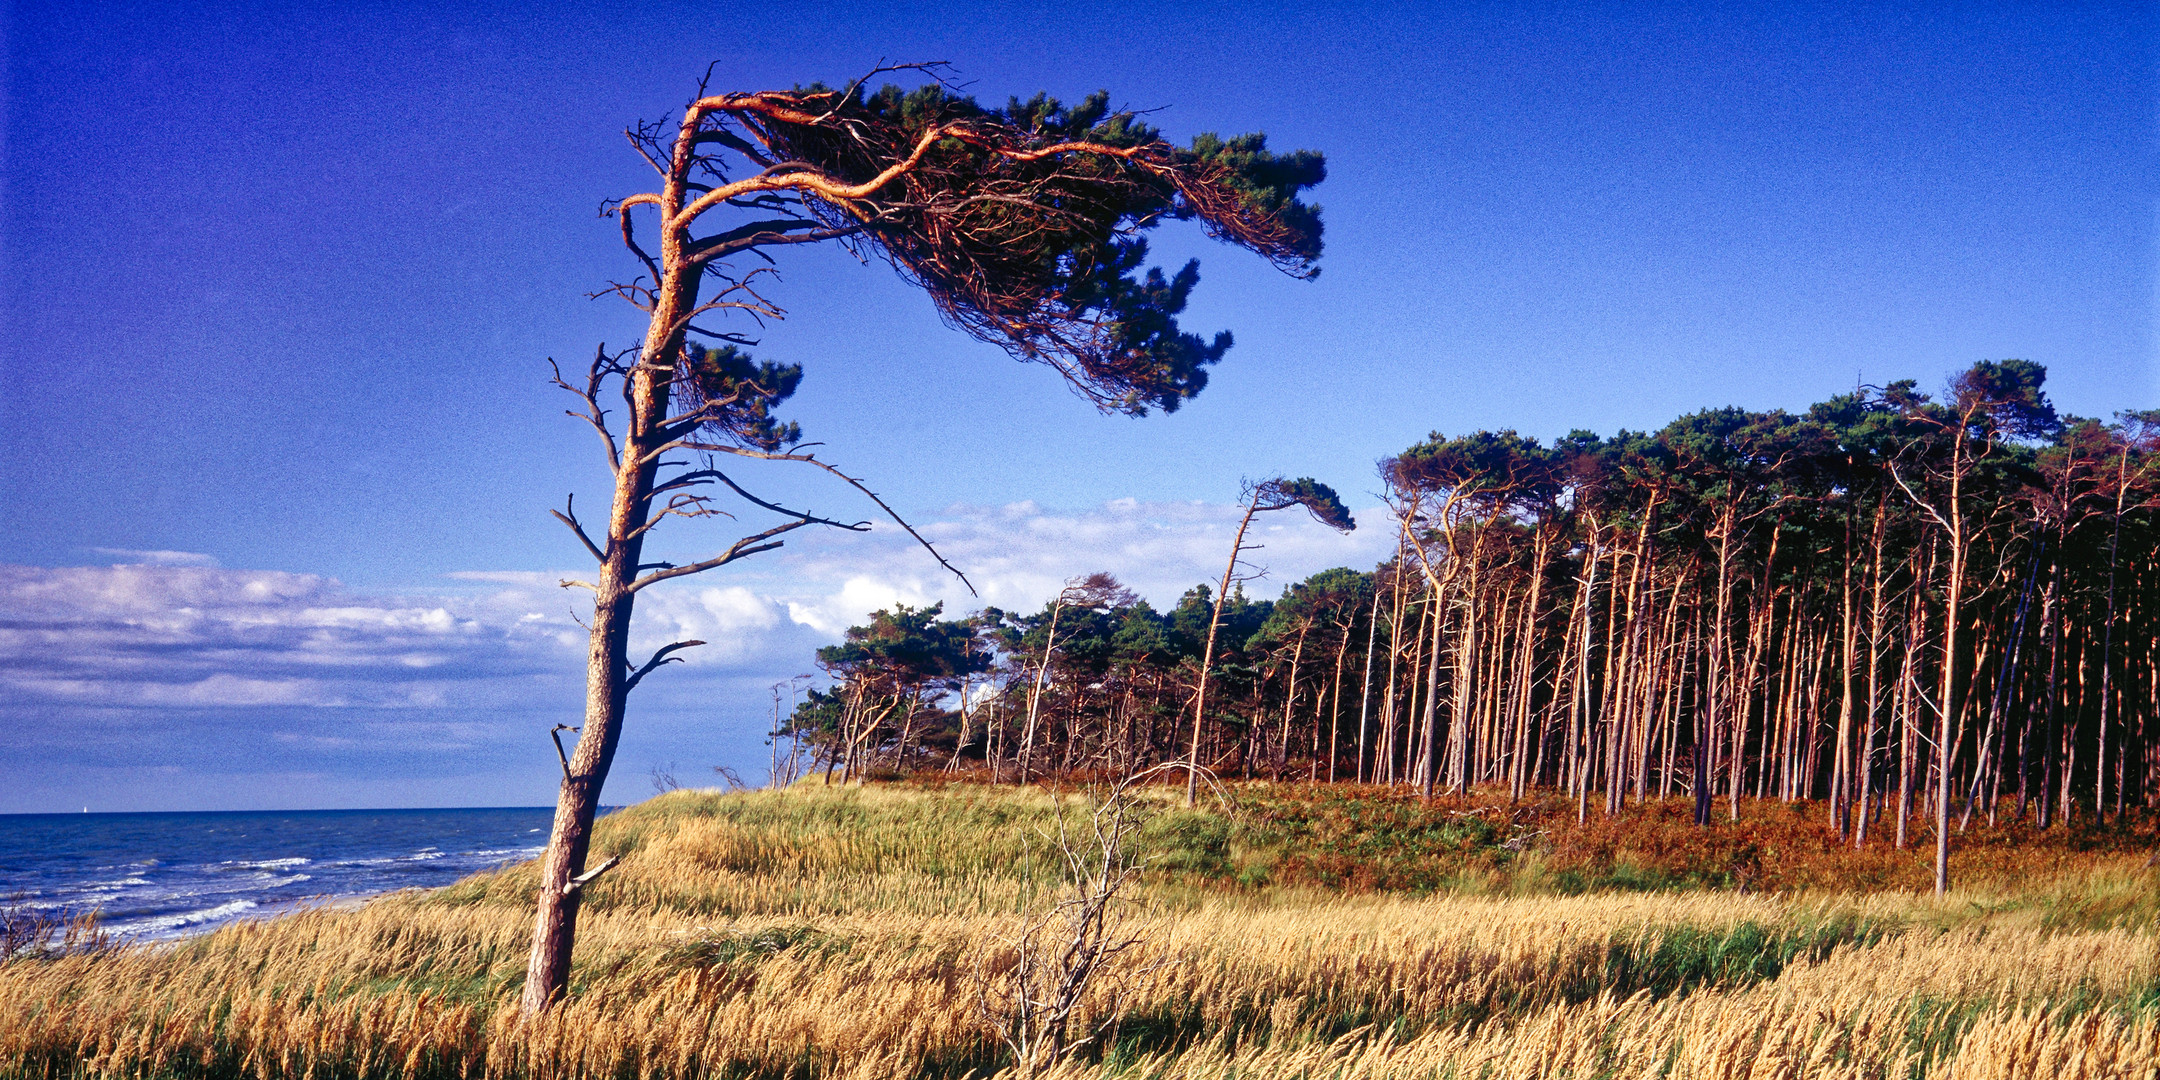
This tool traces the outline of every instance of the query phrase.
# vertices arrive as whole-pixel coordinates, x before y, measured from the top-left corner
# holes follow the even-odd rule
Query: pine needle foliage
[[[1147,231],[1168,221],[1195,220],[1214,238],[1253,251],[1292,277],[1313,278],[1322,246],[1320,211],[1299,196],[1325,178],[1325,159],[1314,152],[1272,153],[1262,135],[1200,135],[1183,147],[1173,145],[1132,110],[1112,110],[1107,93],[1097,92],[1073,107],[1043,95],[990,108],[935,81],[917,88],[849,86],[729,95],[692,138],[712,178],[813,170],[837,183],[742,203],[784,215],[709,238],[716,252],[757,233],[807,228],[883,259],[925,292],[948,323],[1025,361],[1050,364],[1101,410],[1137,415],[1172,410],[1206,385],[1206,371],[1232,344],[1227,331],[1206,339],[1182,329],[1177,320],[1199,278],[1196,260],[1169,274],[1148,265]],[[655,128],[641,131],[650,158],[672,152]]]

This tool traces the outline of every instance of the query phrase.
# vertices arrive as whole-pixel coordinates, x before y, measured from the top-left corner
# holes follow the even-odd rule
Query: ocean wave
[[[289,857],[276,859],[253,861],[236,861],[226,864],[240,867],[265,870],[282,870],[310,864],[313,860],[303,857]]]
[[[405,855],[335,860],[322,864],[320,868],[339,867],[387,867],[418,862],[425,863],[449,857],[449,853],[430,848]]]
[[[107,928],[158,940],[206,932],[235,917],[260,918],[318,898],[362,896],[405,888],[442,886],[466,874],[538,855],[545,838],[545,811],[519,811],[513,816],[491,811],[441,811],[429,817],[336,812],[294,820],[283,814],[249,814],[213,820],[214,830],[192,814],[124,820],[67,820],[21,860],[10,859],[9,877],[16,879],[12,906],[50,916],[102,910]]]
[[[238,891],[257,891],[273,889],[301,882],[312,880],[312,875],[298,874],[282,877],[269,874],[262,874],[243,884],[222,883],[213,889],[196,895],[214,895],[218,893]]]
[[[82,899],[96,904],[125,900],[131,904],[186,903],[193,901],[208,901],[240,893],[269,891],[313,880],[315,876],[308,874],[278,875],[260,873],[245,879],[206,880],[169,885],[149,894],[138,893],[125,896],[107,895],[90,895]],[[255,901],[235,901],[251,903]]]
[[[125,936],[140,935],[153,936],[213,922],[232,918],[259,906],[256,902],[247,900],[234,900],[205,909],[146,918],[115,924],[107,928],[114,934]]]

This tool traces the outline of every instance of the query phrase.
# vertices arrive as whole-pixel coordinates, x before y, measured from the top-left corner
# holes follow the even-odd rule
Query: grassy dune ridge
[[[1061,1075],[1160,1077],[1828,1077],[2005,1076],[2160,1077],[2160,872],[2150,868],[2151,824],[2048,835],[1979,827],[1959,845],[1962,890],[1941,903],[1909,891],[1926,880],[1925,852],[1849,852],[1803,810],[1766,803],[1702,836],[1673,807],[1651,806],[1577,826],[1567,803],[1442,800],[1429,807],[1394,794],[1252,784],[1194,812],[1151,793],[1136,844],[1151,867],[1127,915],[1144,940],[1098,987],[1127,992],[1109,1049],[1068,1062]],[[979,1011],[981,987],[1013,961],[998,937],[1055,893],[1058,869],[1045,840],[1057,813],[1084,814],[1085,795],[938,783],[733,794],[677,792],[605,818],[594,847],[625,859],[589,893],[569,1004],[524,1026],[511,1009],[522,979],[535,877],[530,864],[478,876],[447,889],[233,927],[173,947],[0,963],[0,1075],[34,1077],[388,1077],[958,1076],[1007,1066]]]

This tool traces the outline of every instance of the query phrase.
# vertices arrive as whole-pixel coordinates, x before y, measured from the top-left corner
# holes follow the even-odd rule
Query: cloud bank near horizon
[[[393,592],[356,590],[321,575],[227,568],[192,552],[100,551],[124,560],[113,566],[0,566],[0,706],[25,732],[22,776],[0,798],[0,812],[337,806],[533,804],[552,800],[546,728],[578,721],[585,634],[577,619],[584,593],[558,586],[565,573],[475,570]],[[1030,503],[955,507],[917,526],[976,586],[974,596],[896,527],[809,539],[755,561],[641,592],[633,639],[635,653],[691,637],[712,643],[640,690],[607,793],[612,802],[644,797],[648,768],[671,763],[692,784],[714,763],[761,777],[773,704],[769,684],[812,670],[814,650],[879,608],[944,602],[951,613],[989,606],[1032,611],[1072,576],[1106,569],[1161,607],[1198,582],[1218,579],[1239,512],[1234,505],[1117,501],[1080,511],[1051,511]],[[1263,596],[1330,565],[1372,566],[1392,544],[1384,512],[1371,509],[1358,532],[1343,537],[1291,511],[1255,519],[1251,562],[1269,573],[1247,589]]]

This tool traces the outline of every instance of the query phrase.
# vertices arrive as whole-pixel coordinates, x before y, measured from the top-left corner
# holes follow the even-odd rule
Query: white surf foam
[[[108,929],[118,936],[156,936],[203,924],[232,918],[258,907],[257,902],[246,900],[235,900],[209,908],[112,924]]]

